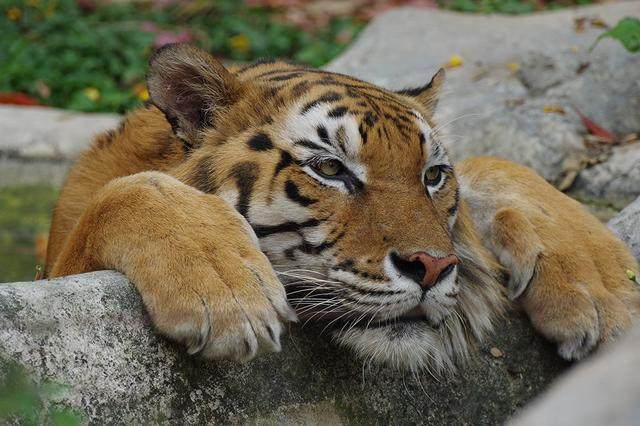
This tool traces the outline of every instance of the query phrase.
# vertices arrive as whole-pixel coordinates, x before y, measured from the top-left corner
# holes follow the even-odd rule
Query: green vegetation
[[[458,11],[476,13],[493,13],[516,14],[530,13],[538,10],[549,9],[551,10],[569,6],[592,4],[596,1],[592,0],[533,0],[439,0],[438,4],[445,8]]]
[[[0,423],[16,424],[28,426],[43,424],[58,426],[75,426],[82,423],[82,417],[80,413],[66,406],[52,402],[67,392],[68,387],[59,383],[48,380],[38,385],[32,382],[23,367],[13,361],[6,361],[0,360]]]
[[[591,49],[593,49],[602,38],[610,38],[618,40],[628,51],[633,53],[640,52],[640,19],[632,17],[625,17],[618,22],[616,26],[610,29],[599,36]]]
[[[385,3],[373,0],[355,3],[346,9],[326,10],[320,13],[314,10],[312,1],[300,0],[285,2],[273,0],[155,0],[133,1],[65,0],[0,0],[0,92],[21,103],[37,102],[46,105],[82,111],[125,112],[149,96],[143,83],[148,59],[154,48],[169,42],[187,41],[198,45],[224,59],[234,61],[248,61],[263,57],[282,57],[314,66],[323,65],[340,53],[364,25]],[[461,11],[480,13],[526,13],[541,9],[588,3],[594,0],[437,0],[440,7]]]
[[[36,275],[36,265],[43,262],[42,256],[51,216],[51,210],[57,196],[57,190],[47,186],[21,186],[17,187],[0,187],[0,282],[25,281],[33,280]]]
[[[232,0],[175,2],[161,7],[152,2],[106,2],[102,5],[82,8],[80,4],[90,4],[90,1],[59,0],[0,0],[0,9],[4,12],[0,19],[0,92],[24,92],[46,105],[84,111],[126,111],[148,96],[144,87],[144,78],[148,59],[154,48],[167,42],[190,41],[225,59],[243,61],[261,57],[285,57],[315,66],[323,64],[338,54],[358,31],[363,23],[349,17],[334,17],[326,27],[308,31],[283,21],[277,21],[268,9],[261,7],[249,8],[240,1]]]

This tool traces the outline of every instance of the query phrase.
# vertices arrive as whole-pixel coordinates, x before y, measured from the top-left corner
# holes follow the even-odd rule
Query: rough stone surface
[[[163,421],[176,424],[245,422],[258,423],[309,424],[371,423],[497,424],[502,422],[542,389],[567,366],[555,356],[555,348],[533,333],[527,320],[515,315],[505,320],[494,337],[478,350],[465,368],[452,378],[434,378],[423,372],[418,380],[410,374],[364,365],[347,351],[334,346],[327,335],[312,329],[294,330],[284,339],[283,352],[260,357],[245,365],[209,362],[187,356],[184,350],[154,334],[137,292],[122,275],[112,272],[97,272],[57,280],[0,285],[0,359],[10,358],[24,364],[37,382],[47,378],[71,385],[71,389],[56,401],[78,408],[94,423],[142,424]],[[499,348],[504,356],[496,358],[489,354],[492,347]]]
[[[624,209],[615,217],[608,222],[609,228],[630,247],[635,257],[640,260],[640,197]]]
[[[0,106],[0,187],[20,183],[36,183],[45,182],[57,185],[61,183],[70,164],[77,154],[88,146],[93,136],[100,132],[117,126],[120,120],[117,114],[92,114],[73,112],[41,107],[28,107]]]
[[[464,66],[448,70],[448,79],[436,118],[448,136],[445,140],[455,158],[460,159],[475,155],[497,155],[528,165],[552,182],[560,182],[565,169],[593,155],[583,143],[586,130],[573,106],[597,123],[620,135],[640,131],[640,55],[629,54],[616,41],[604,40],[590,53],[588,48],[602,31],[587,24],[581,33],[574,30],[574,18],[597,17],[613,25],[623,16],[640,16],[640,2],[619,3],[514,17],[465,15],[447,12],[406,8],[392,11],[377,18],[344,54],[329,65],[328,69],[353,75],[393,89],[422,85],[455,53],[465,59]],[[614,148],[610,160],[580,174],[578,189],[585,195],[617,199],[623,197],[628,200],[640,195],[640,168],[630,166],[640,158],[640,144]],[[545,112],[545,107],[559,107],[564,113]]]
[[[556,425],[561,426],[624,426],[640,424],[640,375],[637,371],[640,360],[640,328],[636,328],[620,342],[609,350],[577,366],[572,372],[555,383],[551,389],[527,407],[510,425],[517,426]]]

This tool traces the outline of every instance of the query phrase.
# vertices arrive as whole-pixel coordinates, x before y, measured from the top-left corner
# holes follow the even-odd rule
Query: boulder
[[[640,362],[640,327],[631,331],[625,338],[605,352],[579,365],[566,376],[557,381],[551,388],[531,404],[508,425],[512,426],[560,425],[565,426],[624,426],[640,424],[640,376],[636,370]]]
[[[640,2],[624,2],[520,16],[470,15],[424,9],[403,8],[391,11],[379,17],[363,31],[357,40],[345,53],[328,65],[328,69],[348,74],[394,89],[423,85],[455,53],[465,60],[462,66],[449,69],[436,120],[444,129],[440,132],[456,160],[476,155],[496,155],[530,166],[548,180],[564,187],[570,186],[577,172],[596,163],[602,163],[579,173],[576,185],[577,194],[628,202],[640,194],[640,168],[634,166],[640,156],[640,143],[612,147],[599,145],[596,150],[585,144],[586,129],[577,111],[621,137],[640,130],[640,55],[628,53],[616,40],[604,39],[592,52],[588,49],[603,30],[597,27],[603,22],[612,25],[624,16],[639,16]]]
[[[628,245],[636,258],[640,260],[640,197],[625,208],[615,217],[608,222],[609,228],[621,239]]]
[[[282,353],[262,356],[247,364],[208,361],[188,356],[185,350],[155,334],[135,288],[119,273],[103,271],[47,281],[0,285],[0,361],[10,359],[21,364],[37,384],[52,380],[68,386],[66,391],[52,398],[49,404],[77,409],[90,423],[169,423],[173,424],[232,423],[324,424],[419,423],[449,424],[453,423],[500,424],[550,383],[567,365],[555,355],[555,348],[533,332],[526,319],[515,313],[501,322],[495,335],[479,347],[467,364],[451,377],[433,377],[426,372],[414,375],[368,364],[354,358],[352,353],[333,345],[329,336],[320,329],[293,327],[284,339]]]
[[[81,151],[87,148],[94,135],[105,130],[117,127],[120,117],[116,114],[89,114],[41,107],[7,106],[0,105],[0,186],[20,184],[47,183],[57,186],[61,184],[72,161]]]

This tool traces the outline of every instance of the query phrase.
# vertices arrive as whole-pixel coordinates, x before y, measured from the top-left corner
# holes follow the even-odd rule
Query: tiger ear
[[[236,102],[242,94],[243,84],[219,62],[209,54],[193,46],[185,44],[169,44],[156,51],[150,60],[150,66],[147,76],[147,85],[151,100],[165,115],[176,135],[192,146],[196,146],[200,143],[203,130],[213,126],[213,120],[219,110]]]
[[[397,92],[398,93],[415,99],[425,107],[429,117],[433,117],[438,101],[439,93],[445,81],[445,70],[441,67],[427,84],[420,87],[409,89],[404,89]]]

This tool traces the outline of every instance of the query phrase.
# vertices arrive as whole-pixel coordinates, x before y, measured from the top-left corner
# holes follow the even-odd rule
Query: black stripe
[[[331,144],[327,130],[324,126],[318,126],[317,129],[317,133],[322,143],[329,145],[331,145]]]
[[[278,61],[274,59],[260,59],[253,63],[245,66],[238,70],[236,74],[241,74],[259,66],[276,63]]]
[[[292,88],[292,95],[295,97],[299,97],[303,95],[308,92],[310,88],[310,84],[306,79],[295,84]]]
[[[308,103],[301,109],[300,114],[304,114],[314,107],[320,104],[320,103],[333,102],[340,100],[343,96],[338,93],[333,91],[332,92],[328,92],[324,94],[318,98]]]
[[[273,144],[269,136],[263,133],[258,133],[248,140],[248,144],[251,149],[255,151],[264,151],[269,150],[273,148]]]
[[[362,143],[363,145],[367,143],[367,136],[368,138],[367,132],[364,128],[363,124],[361,122],[358,129],[361,137]]]
[[[317,219],[310,219],[301,223],[289,221],[276,225],[251,225],[258,238],[262,238],[271,235],[279,233],[294,232],[298,232],[304,228],[318,226],[321,222]]]
[[[283,169],[287,167],[293,163],[293,159],[291,155],[287,151],[281,150],[280,153],[280,159],[277,165],[276,166],[274,173],[274,177],[278,175]]]
[[[457,186],[455,190],[454,199],[455,199],[454,204],[452,207],[448,209],[448,212],[449,216],[453,216],[456,214],[459,207],[460,196],[460,192],[458,187]]]
[[[299,191],[298,186],[293,182],[288,179],[285,185],[285,192],[288,198],[293,201],[305,207],[315,203],[318,200],[301,195]]]
[[[303,146],[307,148],[318,150],[322,150],[326,149],[324,148],[312,141],[308,139],[301,139],[294,142],[297,145]]]
[[[231,175],[235,180],[239,191],[239,195],[236,210],[247,219],[247,215],[250,203],[251,196],[256,179],[257,180],[259,169],[259,165],[254,162],[244,162],[236,165],[232,168]]]
[[[328,116],[332,118],[339,118],[345,115],[348,111],[347,107],[341,106],[333,109],[329,111]]]
[[[269,81],[284,81],[298,77],[304,74],[302,73],[304,72],[295,71],[294,72],[290,72],[282,75],[279,75],[269,78]]]

